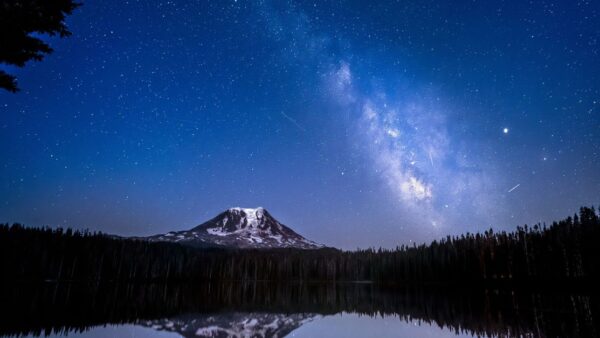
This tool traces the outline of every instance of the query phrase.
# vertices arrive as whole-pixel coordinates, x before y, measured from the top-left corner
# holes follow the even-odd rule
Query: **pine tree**
[[[64,22],[66,16],[71,14],[80,4],[70,0],[3,0],[0,4],[0,62],[22,68],[29,60],[41,61],[45,55],[53,51],[51,47],[40,39],[31,34],[36,33],[64,37],[71,35]],[[19,91],[15,77],[0,70],[0,87],[12,92]]]

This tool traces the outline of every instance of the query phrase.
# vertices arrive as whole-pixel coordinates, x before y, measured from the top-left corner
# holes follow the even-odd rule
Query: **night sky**
[[[122,235],[147,235],[191,228],[229,207],[266,207],[275,218],[316,242],[344,248],[393,246],[488,229],[513,229],[518,225],[560,219],[574,213],[582,205],[599,205],[600,195],[600,2],[596,1],[352,1],[144,1],[88,0],[66,21],[73,35],[67,39],[48,38],[55,51],[43,60],[11,71],[18,76],[21,93],[0,92],[0,221],[91,229]]]

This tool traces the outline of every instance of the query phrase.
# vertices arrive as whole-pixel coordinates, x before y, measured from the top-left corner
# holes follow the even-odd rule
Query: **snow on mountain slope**
[[[263,208],[237,208],[229,209],[210,220],[190,230],[174,232],[148,237],[150,241],[161,241],[176,242],[196,246],[219,246],[245,248],[290,248],[313,249],[324,247],[305,238],[279,222],[275,219]]]

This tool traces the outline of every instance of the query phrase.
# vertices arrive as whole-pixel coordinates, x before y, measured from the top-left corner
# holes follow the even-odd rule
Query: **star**
[[[509,130],[506,126],[504,129],[503,127],[503,132],[504,134],[508,134]]]

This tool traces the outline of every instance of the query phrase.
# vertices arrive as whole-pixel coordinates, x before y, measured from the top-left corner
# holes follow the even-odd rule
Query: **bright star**
[[[509,129],[505,127],[504,129],[503,127],[503,132],[504,134],[508,134],[509,130]]]

